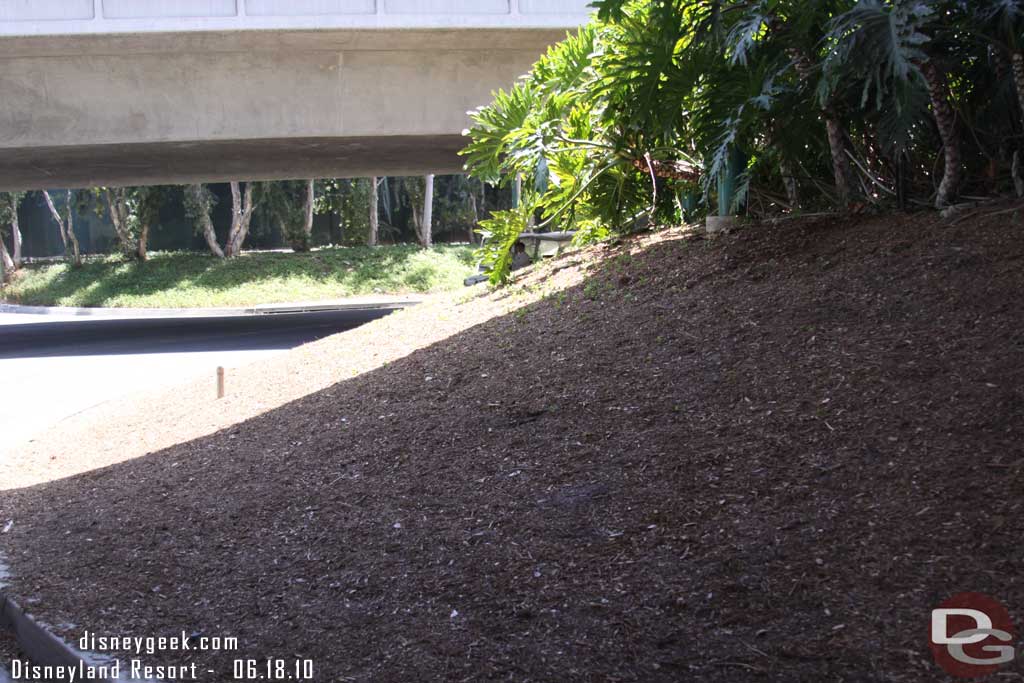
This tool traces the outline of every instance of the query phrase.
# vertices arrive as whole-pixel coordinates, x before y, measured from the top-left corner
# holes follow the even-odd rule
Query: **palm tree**
[[[975,18],[980,32],[992,45],[1010,58],[1014,86],[1020,108],[1019,114],[1024,115],[1024,3],[1020,0],[989,0],[975,9]]]
[[[946,74],[941,67],[939,55],[929,49],[935,38],[938,3],[933,0],[860,0],[855,6],[835,20],[829,38],[835,45],[828,67],[832,72],[831,84],[841,83],[850,78],[864,82],[865,99],[873,89],[877,94],[878,107],[896,111],[900,127],[908,129],[914,124],[917,113],[911,105],[914,89],[925,88],[930,102],[932,115],[942,144],[944,161],[942,178],[937,189],[934,203],[937,208],[946,208],[956,196],[963,173],[963,156],[956,115],[950,97]]]

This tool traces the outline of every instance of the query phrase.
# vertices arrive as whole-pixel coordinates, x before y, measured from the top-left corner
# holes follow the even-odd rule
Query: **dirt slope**
[[[181,630],[241,638],[239,653],[171,653],[151,660],[182,664],[193,660],[219,673],[199,680],[230,680],[232,657],[315,659],[317,680],[941,681],[927,649],[928,612],[952,593],[977,589],[999,598],[1022,624],[1021,487],[1024,476],[1024,235],[1008,214],[948,225],[932,215],[761,226],[713,242],[675,234],[592,252],[596,260],[555,275],[575,285],[393,362],[214,434],[88,473],[0,494],[0,520],[16,520],[0,544],[16,575],[12,591],[48,621],[108,634],[169,635]],[[327,366],[346,350],[343,336],[321,349]],[[426,308],[403,317],[407,329],[429,325]]]

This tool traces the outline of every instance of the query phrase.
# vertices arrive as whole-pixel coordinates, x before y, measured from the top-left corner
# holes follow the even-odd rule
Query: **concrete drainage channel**
[[[423,302],[425,297],[412,296],[408,297],[372,297],[316,302],[305,302],[281,304],[266,304],[237,308],[150,309],[110,308],[42,307],[0,303],[0,313],[21,314],[28,316],[47,316],[66,319],[86,318],[91,319],[145,319],[168,318],[209,318],[356,310],[395,310],[416,305]]]
[[[93,680],[109,682],[132,680],[121,676],[112,677],[106,673],[115,669],[115,660],[101,658],[77,651],[37,622],[30,616],[12,599],[0,592],[0,627],[12,633],[22,652],[35,667],[52,667],[52,671],[59,670],[62,674],[52,676],[53,680]],[[32,672],[15,672],[14,675],[21,674],[19,678],[34,680],[51,680],[50,676],[39,677]],[[11,672],[7,671],[0,664],[0,683],[6,683],[11,680]]]

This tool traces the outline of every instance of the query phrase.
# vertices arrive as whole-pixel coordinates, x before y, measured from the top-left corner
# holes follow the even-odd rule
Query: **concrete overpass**
[[[467,111],[490,101],[491,90],[511,84],[550,45],[587,20],[589,0],[0,0],[0,189],[319,177],[458,172]]]

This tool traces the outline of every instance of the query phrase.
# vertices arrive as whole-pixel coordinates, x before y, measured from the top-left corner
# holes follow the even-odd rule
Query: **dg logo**
[[[995,598],[980,593],[967,592],[954,595],[932,611],[929,643],[937,664],[950,675],[965,678],[977,678],[995,673],[1001,666],[1014,660],[1016,653],[1013,643],[1017,635],[1008,612]]]

